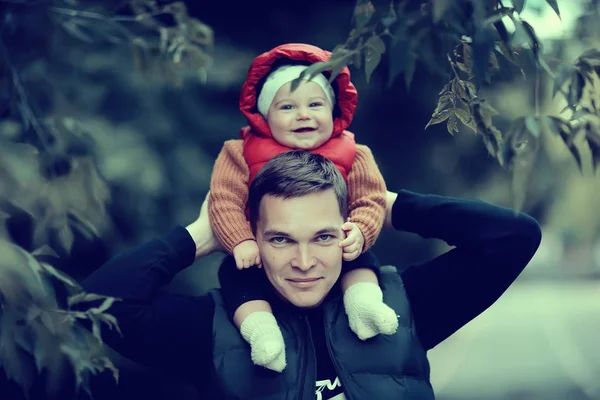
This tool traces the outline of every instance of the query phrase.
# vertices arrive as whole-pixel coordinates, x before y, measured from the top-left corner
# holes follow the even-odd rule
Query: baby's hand
[[[346,234],[346,238],[338,244],[343,248],[343,261],[351,261],[357,258],[361,254],[364,244],[364,237],[362,233],[356,224],[349,222],[347,222],[342,225],[342,229]]]
[[[242,242],[235,246],[233,250],[233,254],[235,259],[237,268],[241,270],[256,265],[260,268],[261,266],[261,261],[258,247],[256,241],[252,240],[247,240]]]

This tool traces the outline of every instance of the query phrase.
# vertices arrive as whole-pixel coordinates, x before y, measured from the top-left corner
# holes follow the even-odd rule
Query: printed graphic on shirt
[[[316,381],[316,400],[347,400],[342,390],[342,386],[340,381],[337,377],[332,381],[328,379]]]

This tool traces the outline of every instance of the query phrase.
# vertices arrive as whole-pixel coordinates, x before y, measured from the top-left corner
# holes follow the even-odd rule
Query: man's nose
[[[315,259],[312,255],[308,246],[301,244],[297,246],[297,251],[296,256],[294,260],[293,266],[303,271],[306,271],[313,267],[316,263]]]

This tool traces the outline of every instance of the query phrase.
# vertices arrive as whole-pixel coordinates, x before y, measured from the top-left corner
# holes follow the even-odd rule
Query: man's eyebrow
[[[339,233],[340,229],[337,227],[326,227],[328,228],[324,228],[316,232],[316,236],[326,234],[335,234]]]
[[[264,236],[277,237],[289,237],[291,236],[287,233],[282,231],[272,230],[268,230],[263,233]]]

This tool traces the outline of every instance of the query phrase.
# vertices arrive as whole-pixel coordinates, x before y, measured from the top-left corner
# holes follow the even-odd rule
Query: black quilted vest
[[[385,303],[394,309],[399,316],[399,330],[392,336],[379,335],[366,341],[360,341],[350,329],[340,292],[332,292],[323,304],[327,345],[347,399],[352,400],[427,400],[434,399],[434,393],[429,380],[429,365],[426,354],[417,337],[407,296],[401,278],[394,267],[381,267],[380,283],[383,290]],[[307,319],[299,313],[283,312],[275,313],[285,341],[287,366],[281,374],[252,364],[249,347],[227,315],[219,291],[211,291],[215,304],[213,331],[213,360],[216,378],[224,399],[297,400],[316,400],[316,358]]]

